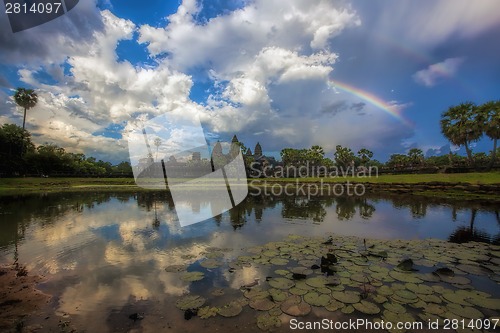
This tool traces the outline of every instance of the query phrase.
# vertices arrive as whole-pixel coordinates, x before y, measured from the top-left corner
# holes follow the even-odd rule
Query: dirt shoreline
[[[43,277],[36,275],[30,275],[21,265],[17,266],[13,264],[7,265],[0,265],[0,331],[5,332],[23,332],[36,331],[37,327],[31,327],[27,326],[27,321],[34,317],[46,318],[44,313],[51,298],[49,295],[45,294],[36,288],[36,285],[44,280]]]

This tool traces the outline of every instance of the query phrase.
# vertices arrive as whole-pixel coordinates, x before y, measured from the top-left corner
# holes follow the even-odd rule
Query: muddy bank
[[[0,331],[5,332],[20,332],[29,331],[26,322],[26,320],[33,316],[42,316],[42,310],[50,300],[49,296],[36,289],[36,285],[44,279],[41,276],[31,275],[21,266],[11,265],[0,265]]]

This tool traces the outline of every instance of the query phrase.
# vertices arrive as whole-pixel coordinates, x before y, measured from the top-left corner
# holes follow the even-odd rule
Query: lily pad
[[[402,272],[394,271],[394,270],[389,272],[389,275],[393,278],[398,281],[410,283],[414,283],[418,284],[423,282],[415,273],[407,272]]]
[[[325,306],[325,309],[329,311],[334,312],[344,307],[345,306],[344,303],[342,303],[336,300],[331,300],[330,303]]]
[[[218,308],[216,307],[205,306],[198,309],[198,311],[197,315],[202,319],[206,319],[217,315],[218,311]]]
[[[281,258],[272,258],[269,262],[274,265],[281,266],[287,265],[289,261],[287,259]]]
[[[360,300],[360,295],[358,292],[350,291],[333,291],[332,293],[332,297],[337,300],[343,303],[353,304],[354,303],[358,303]]]
[[[305,316],[311,312],[311,306],[307,303],[301,300],[302,299],[298,296],[292,295],[294,296],[291,296],[281,304],[280,308],[284,313],[294,317]]]
[[[468,306],[462,306],[458,304],[449,304],[448,308],[450,312],[451,312],[457,315],[462,318],[473,319],[479,319],[484,317],[484,314],[480,311],[475,308]]]
[[[234,317],[240,314],[242,310],[242,306],[237,302],[233,301],[227,305],[220,308],[218,310],[219,315],[223,316],[224,317]]]
[[[388,302],[383,304],[384,308],[389,311],[396,314],[401,314],[406,313],[406,309],[401,304],[390,302]]]
[[[200,266],[205,267],[203,268],[213,269],[221,266],[222,264],[221,262],[214,259],[207,259],[200,263]]]
[[[305,283],[310,286],[314,288],[318,288],[325,287],[325,286],[328,282],[327,278],[323,276],[316,276],[318,277],[314,277],[306,279]]]
[[[316,292],[308,292],[308,293],[304,295],[304,301],[313,306],[321,306],[323,307],[330,303],[330,298],[328,295],[324,294],[320,294]]]
[[[273,308],[276,304],[268,298],[262,298],[258,299],[251,299],[249,303],[249,306],[254,309],[260,311],[267,311]]]
[[[270,280],[269,281],[269,285],[273,287],[273,288],[280,289],[284,290],[292,288],[295,284],[295,282],[291,280],[284,278],[274,278]]]
[[[294,287],[290,289],[289,292],[294,295],[299,295],[299,296],[307,294],[310,291],[306,290],[296,287]]]
[[[171,266],[167,266],[165,269],[166,272],[179,272],[186,271],[187,269],[187,265],[169,265]]]
[[[479,298],[469,298],[467,299],[471,304],[484,308],[492,310],[500,310],[500,299],[488,298],[481,298],[477,297]]]
[[[187,295],[176,301],[176,307],[180,309],[181,310],[196,309],[200,307],[205,303],[205,299],[203,297],[196,295]]]
[[[202,280],[204,277],[204,272],[194,271],[192,272],[186,272],[181,275],[180,278],[182,281],[191,282]]]
[[[380,308],[375,304],[368,301],[362,300],[362,301],[358,303],[354,303],[352,306],[357,310],[365,314],[367,314],[372,315],[377,314],[380,312]]]
[[[248,299],[258,299],[265,298],[269,297],[269,292],[265,290],[263,290],[259,288],[255,288],[244,292],[244,297]]]
[[[408,283],[405,285],[406,289],[407,289],[416,294],[420,294],[429,295],[434,293],[433,289],[432,288],[428,286],[423,284],[418,284]]]
[[[282,290],[272,288],[268,291],[273,301],[277,302],[281,302],[283,301],[289,296],[287,292]]]
[[[279,317],[277,316],[273,316],[269,314],[265,313],[267,314],[262,314],[258,316],[257,317],[257,325],[261,330],[265,331],[269,331],[273,329],[281,326],[281,321]]]
[[[355,309],[354,308],[352,305],[348,305],[346,306],[342,308],[341,307],[341,312],[345,314],[349,314],[353,313]]]

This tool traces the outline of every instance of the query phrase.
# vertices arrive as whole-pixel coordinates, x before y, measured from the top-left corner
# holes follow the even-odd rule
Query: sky
[[[251,149],[260,141],[265,154],[278,156],[282,148],[306,148],[318,144],[332,157],[337,145],[347,146],[356,151],[364,147],[373,151],[377,159],[385,162],[392,153],[405,153],[416,146],[429,154],[445,153],[451,148],[439,129],[440,115],[449,107],[468,100],[479,104],[500,98],[500,4],[497,0],[347,1],[323,0],[192,0],[174,1],[92,0],[81,0],[71,11],[49,22],[24,31],[12,33],[5,10],[0,11],[0,124],[9,123],[22,124],[22,111],[11,99],[16,87],[36,88],[39,98],[38,106],[28,111],[26,126],[36,144],[54,143],[71,152],[78,152],[116,163],[129,158],[128,135],[142,122],[164,115],[179,115],[199,118],[208,141],[229,141],[234,134]],[[488,138],[474,144],[474,151],[488,152],[493,145]],[[188,141],[189,131],[173,130],[176,142]]]

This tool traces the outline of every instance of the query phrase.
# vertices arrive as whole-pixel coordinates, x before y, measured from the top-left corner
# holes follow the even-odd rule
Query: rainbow
[[[397,106],[389,103],[385,101],[379,97],[369,92],[360,89],[351,85],[336,80],[328,79],[328,86],[333,89],[339,89],[354,95],[382,110],[389,114],[403,123],[409,126],[414,126],[411,122],[406,119],[402,117]]]

